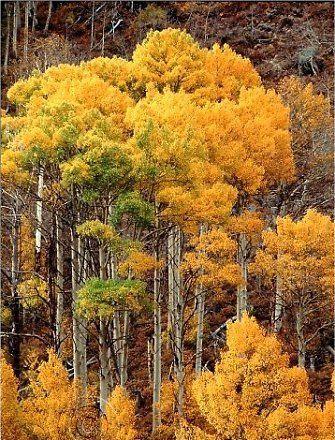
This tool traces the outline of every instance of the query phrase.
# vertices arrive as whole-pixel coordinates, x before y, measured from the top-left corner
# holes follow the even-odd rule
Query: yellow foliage
[[[207,434],[202,430],[198,427],[192,425],[185,422],[182,422],[180,428],[179,426],[176,430],[176,434],[175,436],[176,440],[216,440],[217,438],[216,436],[209,434]]]
[[[141,279],[147,275],[151,271],[162,266],[162,262],[158,262],[154,257],[147,253],[142,251],[136,250],[131,250],[129,254],[125,260],[118,266],[118,271],[121,275],[126,277],[130,274],[136,278]]]
[[[311,150],[309,144],[313,144],[313,149],[315,150],[315,143],[312,138],[316,139],[316,135],[321,133],[331,135],[332,128],[332,120],[329,99],[322,95],[317,93],[311,83],[304,85],[299,78],[293,76],[282,79],[279,85],[279,91],[285,102],[290,107],[291,121],[291,130],[293,134],[293,144],[298,162],[303,156],[303,148]],[[323,153],[320,151],[309,151],[312,155],[316,153],[318,154]]]
[[[237,99],[242,88],[256,87],[261,85],[261,79],[249,60],[237,54],[226,44],[221,49],[218,44],[214,44],[211,50],[205,51],[205,60],[203,68],[206,73],[205,80],[205,86],[196,91],[195,95],[211,101],[220,101],[223,99]]]
[[[228,235],[224,230],[217,228],[202,234],[201,236],[192,240],[194,246],[194,250],[185,254],[184,261],[181,268],[185,271],[189,271],[197,275],[197,281],[211,288],[218,289],[225,284],[234,285],[238,285],[242,283],[239,266],[235,263],[237,248],[236,244]]]
[[[48,295],[48,287],[46,282],[38,277],[33,277],[29,279],[22,282],[18,285],[18,293],[22,299],[22,303],[24,307],[37,307],[43,303],[43,299],[47,299]]]
[[[23,426],[22,419],[23,414],[18,401],[18,382],[14,375],[12,368],[5,360],[2,353],[1,355],[0,365],[1,369],[0,381],[1,387],[1,432],[3,440],[27,440]]]
[[[204,59],[204,53],[199,46],[189,34],[184,31],[169,28],[162,31],[150,31],[143,43],[137,46],[133,54],[133,64],[134,74],[140,87],[144,88],[149,83],[153,83],[162,91],[164,87],[168,86],[175,92],[182,88],[186,91],[192,92],[203,83],[204,71],[202,70]]]
[[[79,235],[86,237],[91,237],[96,238],[102,242],[110,242],[117,237],[116,232],[114,228],[101,222],[101,221],[97,219],[95,220],[89,220],[78,226],[77,227],[77,231]]]
[[[106,407],[106,416],[102,419],[101,440],[135,440],[136,436],[135,423],[135,404],[128,396],[124,388],[116,386],[108,400]]]
[[[309,427],[304,424],[305,413],[312,419],[316,410],[311,407],[311,398],[308,388],[307,374],[303,369],[289,367],[288,356],[282,353],[279,341],[273,336],[267,336],[262,328],[251,318],[244,314],[242,321],[229,325],[227,332],[227,339],[228,351],[222,353],[221,361],[216,365],[215,373],[205,372],[194,382],[193,389],[194,395],[202,414],[217,434],[214,438],[221,439],[239,438],[248,440],[273,439],[273,427],[279,415],[284,413],[295,419],[300,435],[306,435],[309,431]],[[291,438],[303,438],[298,436]]]
[[[282,289],[287,299],[292,295],[300,295],[307,287],[309,292],[323,293],[323,296],[318,295],[318,301],[329,299],[332,294],[333,284],[333,262],[334,252],[333,245],[334,233],[333,224],[330,218],[314,210],[308,210],[305,216],[299,221],[293,221],[290,217],[278,218],[277,223],[277,231],[267,231],[263,233],[264,249],[257,252],[255,262],[250,266],[254,272],[261,273],[270,278],[278,274],[282,281]]]
[[[23,155],[21,151],[14,150],[10,148],[7,148],[2,150],[1,157],[1,177],[2,181],[6,186],[17,185],[23,185],[29,183],[29,173],[24,170],[22,166]]]
[[[193,183],[196,187],[190,191],[182,187],[167,187],[158,192],[157,200],[167,205],[162,214],[166,218],[178,223],[187,230],[194,230],[199,223],[214,224],[223,224],[227,221],[237,197],[237,192],[232,186],[218,182],[211,185],[198,185],[194,179]]]
[[[37,378],[32,380],[30,384],[31,390],[31,394],[23,403],[23,407],[25,422],[27,427],[37,439],[54,440],[61,440],[75,438],[77,427],[77,415],[76,411],[79,403],[79,389],[77,385],[69,380],[67,372],[61,362],[53,352],[49,350],[49,358],[47,362],[43,362],[39,368]]]
[[[264,221],[260,218],[260,214],[256,212],[245,211],[238,216],[233,216],[229,218],[227,229],[235,234],[239,234],[243,233],[247,235],[260,235],[264,227]]]
[[[21,239],[20,254],[20,258],[22,270],[28,273],[32,272],[34,269],[34,262],[35,244],[34,233],[33,228],[31,222],[27,216],[25,214],[21,218],[21,224],[20,233]]]

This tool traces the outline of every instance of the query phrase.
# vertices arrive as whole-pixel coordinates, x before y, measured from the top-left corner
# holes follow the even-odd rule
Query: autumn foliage
[[[18,80],[7,92],[12,106],[2,112],[3,148],[1,154],[1,172],[7,216],[4,240],[6,246],[5,323],[6,349],[18,378],[2,359],[2,422],[5,440],[23,439],[40,440],[134,440],[152,438],[187,440],[331,440],[333,421],[333,402],[313,402],[308,369],[330,367],[332,311],[334,236],[326,192],[320,204],[312,189],[329,178],[331,127],[329,99],[295,77],[283,79],[275,90],[266,87],[250,60],[238,54],[226,44],[204,48],[188,32],[171,28],[149,32],[129,59],[100,57],[74,64],[60,64]],[[29,369],[30,345],[40,366]]]
[[[177,437],[181,439],[191,438],[189,432],[194,431],[195,438],[204,439],[263,439],[284,438],[297,439],[301,437],[307,439],[328,439],[332,422],[329,418],[331,403],[329,401],[323,411],[312,404],[306,371],[297,367],[289,367],[289,360],[287,355],[283,353],[279,342],[275,336],[267,335],[254,319],[244,315],[242,321],[229,326],[227,333],[227,350],[222,353],[221,359],[216,366],[214,373],[205,372],[193,383],[193,393],[201,412],[208,424],[208,432],[195,427],[183,427]]]

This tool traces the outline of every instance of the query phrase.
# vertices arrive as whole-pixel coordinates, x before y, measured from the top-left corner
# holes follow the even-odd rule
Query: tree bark
[[[172,340],[174,360],[174,368],[178,387],[177,396],[177,406],[178,414],[181,418],[183,415],[184,385],[184,378],[185,376],[184,367],[184,299],[182,293],[182,280],[180,272],[182,241],[182,234],[179,227],[175,227],[173,233],[173,239],[174,243],[172,256],[173,260],[174,282],[174,298],[172,330]]]
[[[159,268],[156,267],[154,271],[154,337],[153,360],[153,431],[154,433],[161,424],[161,413],[160,409],[161,391],[161,356],[162,352],[161,341],[162,326],[161,319],[161,305],[160,282],[160,277]],[[155,256],[155,260],[159,261],[159,255],[157,238],[156,236]],[[158,226],[158,221],[157,220],[156,227]]]
[[[12,9],[11,4],[7,3],[6,3],[5,7],[7,12],[7,26],[6,41],[5,46],[4,65],[4,74],[7,74],[8,72],[9,53],[10,45],[11,22],[11,17]]]
[[[109,396],[112,390],[112,378],[110,370],[109,354],[108,339],[108,323],[105,317],[100,317],[99,330],[99,347],[100,369],[100,410],[105,413],[106,404]],[[99,249],[99,255],[100,277],[101,280],[107,280],[106,265],[106,258],[104,249],[103,244],[100,244]]]
[[[205,293],[203,290],[203,285],[198,283],[196,287],[196,303],[197,325],[197,331],[196,348],[195,371],[197,375],[201,374],[202,368],[202,362],[203,340],[204,314],[205,312]],[[202,236],[204,227],[201,224],[199,233],[200,237]],[[200,271],[200,275],[203,273]]]
[[[175,274],[174,269],[174,258],[173,260],[174,252],[174,229],[171,227],[169,230],[167,240],[167,254],[168,276],[168,323],[167,330],[169,335],[171,332],[171,328],[173,320],[174,300],[175,283],[174,274]],[[168,349],[170,341],[168,339],[167,344]]]
[[[16,59],[18,55],[17,44],[17,40],[19,24],[20,18],[19,19],[20,12],[20,8],[19,1],[15,1],[14,5],[13,18],[13,28],[12,41],[13,53]]]
[[[127,354],[128,348],[128,343],[129,321],[129,311],[125,309],[124,313],[123,326],[123,331],[121,345],[120,367],[120,384],[123,388],[125,386],[127,379],[127,370],[128,358]]]
[[[32,33],[34,33],[36,24],[37,24],[37,17],[36,19],[37,11],[37,5],[38,1],[36,0],[32,0],[32,6],[33,12],[31,28]]]
[[[196,350],[195,371],[197,375],[201,374],[202,368],[202,362],[203,340],[204,314],[205,310],[205,296],[203,290],[203,286],[200,284],[197,288],[197,294],[196,292],[197,300],[197,329]]]
[[[92,52],[94,45],[94,30],[95,12],[95,0],[93,0],[92,3],[92,9],[91,24],[91,28],[90,45],[90,49]]]
[[[21,345],[21,339],[20,335],[22,326],[20,310],[20,302],[17,288],[19,280],[18,281],[19,271],[19,250],[20,228],[20,223],[19,206],[18,195],[16,195],[14,203],[14,210],[12,230],[12,250],[11,273],[11,290],[12,302],[11,306],[12,318],[10,350],[13,361],[13,369],[16,376],[19,377],[21,373],[21,361],[20,357]]]
[[[106,404],[109,396],[112,390],[112,383],[110,371],[109,355],[108,350],[108,326],[104,318],[100,318],[99,343],[100,370],[100,410],[105,413]]]
[[[79,260],[79,253],[80,243],[73,226],[71,233],[71,258],[72,280],[72,299],[73,321],[73,357],[74,379],[81,382],[84,392],[86,391],[87,381],[86,354],[86,345],[87,333],[85,320],[76,315],[77,291],[80,283],[79,276],[80,271]]]
[[[160,408],[162,372],[162,322],[161,309],[160,286],[159,268],[156,268],[154,272],[154,331],[153,366],[153,391],[152,414],[152,425],[153,433],[161,424],[161,413]],[[156,258],[158,261],[158,254],[156,250]]]
[[[38,173],[38,186],[37,191],[36,214],[36,220],[35,243],[35,253],[36,257],[35,258],[36,272],[39,272],[41,264],[41,253],[42,231],[42,227],[43,205],[43,195],[44,173],[44,169],[42,165],[40,165]]]
[[[296,314],[296,324],[297,340],[298,362],[298,366],[304,368],[305,368],[306,362],[306,345],[304,336],[303,325],[304,325],[303,320],[303,311],[301,306],[299,306],[297,311]]]
[[[47,32],[49,28],[52,12],[52,0],[49,0],[49,5],[47,18],[44,29],[44,32]]]
[[[31,2],[27,1],[25,3],[25,18],[24,37],[24,60],[27,61],[28,56],[28,52],[29,34],[29,13],[30,3]]]
[[[63,318],[64,304],[64,266],[63,243],[62,245],[63,238],[61,220],[59,214],[60,213],[56,213],[56,255],[57,277],[57,290],[56,313],[56,338],[57,352],[60,357],[62,350],[62,344],[64,340],[64,333],[62,325]]]
[[[241,273],[244,284],[238,287],[237,292],[237,319],[241,320],[243,315],[247,310],[248,303],[247,282],[247,241],[245,233],[240,233],[238,241],[238,262],[241,269]]]
[[[282,285],[281,277],[278,274],[276,277],[276,292],[275,301],[274,322],[274,331],[277,333],[281,330],[282,324],[283,304],[282,291],[281,287]]]

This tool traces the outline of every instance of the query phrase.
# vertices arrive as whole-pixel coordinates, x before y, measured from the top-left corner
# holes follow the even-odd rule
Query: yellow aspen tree
[[[278,275],[281,280],[281,302],[295,324],[296,343],[299,365],[305,366],[308,347],[319,334],[322,329],[331,328],[333,319],[331,311],[333,284],[333,241],[334,233],[331,218],[314,210],[308,210],[305,216],[300,220],[294,221],[289,216],[277,219],[277,232],[267,231],[263,233],[264,249],[257,251],[254,263],[252,265],[253,272],[258,274],[266,280],[271,281]]]
[[[106,413],[101,422],[101,440],[135,440],[137,435],[135,427],[136,418],[135,411],[135,404],[128,396],[126,390],[122,387],[116,386],[109,398],[106,407]]]
[[[48,356],[48,361],[42,362],[39,367],[37,376],[31,379],[30,388],[30,394],[23,402],[23,410],[26,425],[31,433],[39,439],[52,440],[62,440],[65,438],[74,438],[78,426],[77,413],[78,403],[80,395],[79,389],[76,383],[71,383],[67,373],[60,360],[53,351],[49,351]]]
[[[195,96],[200,98],[200,103],[206,100],[219,102],[225,99],[236,100],[240,93],[242,88],[249,88],[261,85],[261,80],[250,60],[239,55],[235,52],[226,44],[221,49],[218,44],[214,44],[211,49],[205,51],[205,60],[202,67],[205,73],[204,87],[195,91]]]
[[[137,87],[145,91],[146,86],[150,83],[154,84],[161,92],[168,85],[174,93],[183,88],[186,91],[191,92],[203,84],[204,78],[204,72],[203,68],[204,58],[204,53],[197,42],[185,31],[170,28],[162,31],[153,31],[149,32],[145,40],[137,46],[133,54],[133,71],[138,83]]]
[[[270,439],[269,430],[271,426],[271,418],[276,411],[284,411],[296,418],[301,433],[305,431],[299,416],[306,406],[311,415],[313,411],[307,377],[305,370],[297,367],[290,368],[288,355],[282,353],[281,345],[275,336],[266,334],[256,321],[245,314],[241,321],[228,325],[227,336],[227,351],[223,351],[221,359],[216,366],[215,373],[205,372],[194,382],[193,391],[201,413],[214,431],[214,438],[221,439],[239,439],[243,440]]]
[[[18,399],[18,380],[15,378],[14,373],[10,365],[5,360],[2,352],[0,363],[1,371],[0,381],[1,387],[1,430],[2,438],[6,440],[26,440],[27,438],[24,428],[22,409],[20,406]]]

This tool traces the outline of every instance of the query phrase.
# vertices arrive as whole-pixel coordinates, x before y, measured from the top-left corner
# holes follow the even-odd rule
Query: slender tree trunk
[[[20,334],[22,325],[20,311],[20,302],[18,292],[17,290],[19,273],[19,250],[20,228],[19,203],[17,195],[15,199],[12,233],[12,250],[11,273],[11,287],[12,305],[11,309],[12,315],[12,322],[11,331],[13,335],[11,338],[10,349],[13,360],[13,370],[17,377],[19,377],[21,373],[21,362],[20,358],[21,344]]]
[[[37,5],[38,1],[36,0],[32,0],[32,6],[33,12],[31,28],[32,33],[34,33],[36,24],[37,22],[37,17],[36,19],[37,11]]]
[[[152,359],[153,351],[152,342],[151,338],[148,338],[147,343],[147,362],[148,376],[148,380],[150,384],[153,382],[152,371]]]
[[[105,44],[105,35],[106,17],[106,8],[107,6],[105,4],[104,11],[103,19],[102,34],[102,39],[101,54],[102,58],[104,56]]]
[[[4,74],[7,74],[8,72],[9,53],[10,45],[11,22],[12,6],[12,5],[8,3],[7,2],[5,6],[7,13],[7,24],[6,41],[5,46],[4,65]]]
[[[174,298],[175,284],[174,273],[175,275],[174,266],[174,229],[171,227],[169,230],[167,240],[167,255],[168,277],[168,323],[167,330],[170,335],[172,328],[171,329],[173,318],[172,318],[174,307]],[[169,346],[170,341],[167,340],[167,349]]]
[[[154,271],[154,326],[153,361],[153,433],[161,424],[161,413],[160,409],[161,387],[161,353],[162,349],[161,344],[161,333],[162,329],[161,324],[161,306],[160,283],[160,274],[159,269],[157,266]],[[155,238],[155,260],[159,261],[159,246],[157,236]],[[157,206],[155,203],[156,219],[156,230],[159,225],[158,221]]]
[[[31,2],[27,1],[25,3],[25,18],[24,37],[24,60],[27,61],[28,57],[28,53],[29,33],[29,13],[30,3]]]
[[[13,18],[13,27],[12,44],[14,57],[17,58],[18,54],[17,45],[17,40],[19,24],[20,18],[19,19],[20,12],[20,8],[19,1],[15,1],[14,5]]]
[[[108,325],[104,318],[100,318],[99,346],[100,368],[100,410],[105,413],[106,404],[109,396],[112,390],[111,376],[110,371],[110,366],[108,348]]]
[[[64,333],[62,325],[63,320],[64,298],[63,299],[64,291],[64,267],[63,246],[62,242],[63,238],[61,220],[59,214],[60,213],[56,213],[56,255],[57,277],[57,284],[56,319],[56,336],[57,352],[60,357],[62,350],[62,344],[64,340]]]
[[[203,285],[201,283],[196,285],[196,303],[197,325],[197,331],[196,348],[195,371],[198,376],[202,370],[202,362],[203,340],[204,314],[205,312],[205,293],[203,289]],[[200,239],[204,231],[203,225],[201,224],[199,233]],[[202,269],[200,274],[202,276]]]
[[[197,329],[196,350],[195,371],[197,375],[201,374],[202,368],[202,362],[203,340],[204,314],[205,310],[205,295],[203,291],[203,286],[200,284],[197,288],[197,294],[196,292],[197,300]]]
[[[52,12],[52,0],[49,0],[49,5],[47,18],[44,29],[44,32],[47,32],[49,28]]]
[[[120,366],[120,384],[123,388],[125,386],[127,379],[127,370],[128,358],[127,354],[128,348],[128,343],[129,321],[129,311],[125,309],[124,314],[123,331],[121,347]]]
[[[282,324],[283,307],[282,286],[282,281],[280,275],[277,275],[276,280],[276,292],[275,301],[274,322],[274,331],[277,333],[281,330]]]
[[[174,233],[173,260],[174,278],[175,282],[174,289],[174,301],[172,329],[173,334],[172,338],[174,359],[174,365],[177,383],[178,384],[177,401],[177,408],[179,416],[183,416],[184,384],[185,373],[184,368],[184,300],[182,292],[182,280],[180,272],[182,241],[182,235],[179,227],[174,227]]]
[[[240,266],[241,270],[242,280],[243,278],[244,285],[238,287],[237,292],[237,319],[240,320],[242,319],[243,313],[247,311],[248,302],[247,283],[247,241],[246,236],[243,232],[239,235],[238,258],[238,262]]]
[[[154,271],[154,337],[153,360],[153,433],[161,424],[161,413],[160,409],[161,391],[161,360],[162,350],[161,335],[162,331],[161,314],[161,305],[160,282],[160,275],[159,268],[156,267]],[[156,236],[155,255],[156,262],[159,258],[158,241]],[[156,227],[158,227],[158,223],[157,214],[156,215]]]
[[[44,167],[40,164],[38,175],[37,201],[36,204],[36,220],[35,243],[35,253],[36,257],[35,259],[36,271],[39,272],[41,264],[41,257],[42,227],[43,205],[43,195],[44,173]]]
[[[94,33],[95,15],[95,0],[93,0],[92,3],[92,9],[91,24],[91,28],[90,45],[90,49],[92,52],[94,45]]]
[[[113,342],[114,352],[116,357],[117,371],[119,378],[119,382],[121,379],[121,353],[122,349],[121,344],[121,330],[120,317],[120,313],[119,311],[115,311],[113,318]]]
[[[296,326],[298,349],[298,363],[299,367],[305,368],[306,362],[306,345],[304,336],[303,325],[303,311],[301,306],[299,304],[296,314]]]
[[[73,321],[73,356],[74,378],[76,380],[80,380],[85,393],[87,382],[86,355],[86,343],[87,333],[85,320],[81,318],[76,314],[77,292],[80,280],[79,279],[80,268],[79,263],[79,254],[80,244],[73,226],[71,232],[72,236],[71,251],[72,286]]]
[[[274,320],[273,324],[274,328],[274,332],[278,333],[282,327],[284,308],[284,301],[282,289],[282,279],[278,273],[276,276],[276,290],[275,301]],[[284,202],[280,209],[279,216],[276,218],[274,218],[274,224],[278,224],[277,223],[278,218],[286,215],[286,207]],[[277,263],[280,259],[280,251],[278,249],[277,259]]]
[[[108,398],[110,393],[112,389],[112,383],[110,369],[109,351],[108,342],[108,323],[104,317],[101,317],[100,319],[99,344],[100,372],[100,410],[105,414],[105,409]],[[107,280],[106,265],[106,258],[104,249],[103,244],[100,244],[99,249],[100,280]]]

